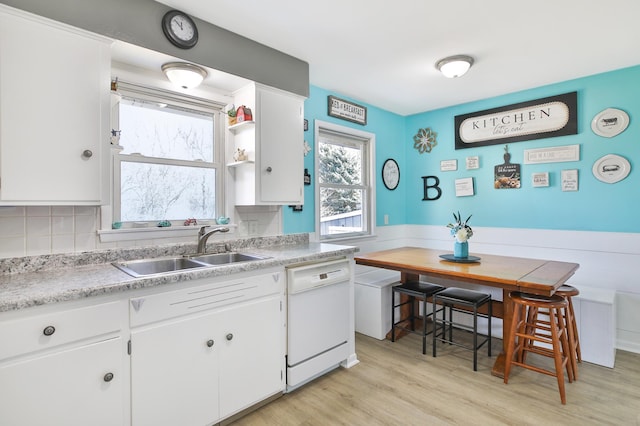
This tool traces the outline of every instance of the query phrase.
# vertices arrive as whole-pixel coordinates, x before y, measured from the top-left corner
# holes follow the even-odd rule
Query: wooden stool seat
[[[566,404],[564,373],[566,368],[569,381],[573,381],[573,372],[570,361],[572,355],[569,348],[565,314],[567,310],[568,303],[563,296],[555,295],[548,297],[517,292],[511,292],[510,297],[514,305],[513,317],[506,355],[504,383],[508,383],[509,375],[513,364],[533,371],[556,377],[562,404]],[[546,356],[554,359],[555,372],[527,363],[526,355],[528,352]],[[536,342],[551,346],[552,348],[536,346]],[[541,310],[545,314],[544,318],[540,317]]]
[[[427,312],[427,305],[428,299],[438,292],[443,290],[444,286],[418,281],[409,281],[392,287],[391,320],[392,318],[391,341],[395,342],[395,330],[400,329],[405,331],[422,335],[423,345],[423,354],[426,354],[426,337],[434,331],[428,331],[427,324],[427,317],[434,315]],[[415,330],[415,320],[419,317],[415,310],[415,300],[421,300],[423,308],[422,325],[423,325],[421,333]],[[396,308],[409,304],[409,313],[407,317],[401,318],[396,322],[395,319],[395,312]],[[395,301],[395,294],[403,294],[409,297],[407,300],[400,300],[397,305]],[[407,327],[400,324],[408,320],[411,326]]]

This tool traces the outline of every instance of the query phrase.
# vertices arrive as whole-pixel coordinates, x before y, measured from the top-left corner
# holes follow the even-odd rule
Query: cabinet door
[[[147,426],[204,425],[216,422],[219,416],[218,409],[218,355],[223,345],[215,331],[218,327],[219,317],[215,312],[147,327],[132,332],[131,340],[132,344],[131,355],[132,426]],[[207,343],[213,339],[212,347]]]
[[[301,98],[288,94],[269,89],[259,88],[257,92],[257,137],[259,145],[259,162],[256,166],[259,180],[259,199],[262,204],[303,204],[303,165],[304,161],[303,144],[304,140],[303,129],[303,102]]]
[[[101,425],[108,426],[125,424],[124,403],[125,376],[122,370],[124,350],[120,337],[109,340],[69,350],[57,352],[36,358],[0,366],[0,425],[38,425],[71,426]],[[113,375],[109,381],[108,372]]]
[[[225,418],[285,389],[284,375],[285,361],[284,325],[279,294],[265,299],[261,299],[226,311],[222,324],[224,328],[220,364],[220,404],[221,418]]]
[[[56,204],[99,204],[104,196],[106,179],[102,180],[103,162],[107,158],[109,106],[110,56],[109,44],[98,38],[29,19],[0,12],[0,122],[0,202],[18,204],[25,202],[48,202]]]

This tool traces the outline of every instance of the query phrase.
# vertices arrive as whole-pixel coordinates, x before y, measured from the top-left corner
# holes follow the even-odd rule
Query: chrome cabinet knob
[[[266,169],[267,172],[270,173],[272,172],[272,167],[270,166],[269,165]]]
[[[231,341],[233,338],[233,334],[231,333],[229,333],[226,335],[226,339],[229,341]]]
[[[50,336],[54,334],[56,329],[55,328],[54,326],[48,326],[44,328],[43,333],[46,336]]]
[[[114,374],[110,372],[104,375],[103,379],[105,382],[109,382],[113,380],[114,376]]]
[[[206,343],[207,347],[211,348],[211,346],[212,348],[214,344],[214,340],[210,339],[212,340],[208,340]]]
[[[91,158],[93,154],[91,150],[87,149],[83,151],[82,156],[83,158],[87,159]]]

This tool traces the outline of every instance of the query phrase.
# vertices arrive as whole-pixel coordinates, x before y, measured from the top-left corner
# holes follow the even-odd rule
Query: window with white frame
[[[372,175],[375,135],[341,126],[316,121],[316,170],[317,174],[316,197],[316,230],[321,240],[364,236],[373,234],[375,180]]]
[[[203,219],[215,219],[217,211],[223,211],[221,192],[221,145],[220,119],[222,106],[170,92],[139,87],[120,83],[119,90],[122,96],[118,104],[116,118],[119,135],[119,144],[123,149],[114,156],[113,219],[124,224],[135,222],[183,221],[190,218]]]

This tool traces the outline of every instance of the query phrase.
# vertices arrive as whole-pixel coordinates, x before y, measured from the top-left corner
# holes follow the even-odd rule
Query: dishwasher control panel
[[[329,285],[350,280],[351,272],[351,265],[349,260],[344,259],[330,261],[289,268],[287,270],[288,292],[292,294],[303,292],[322,286]]]

